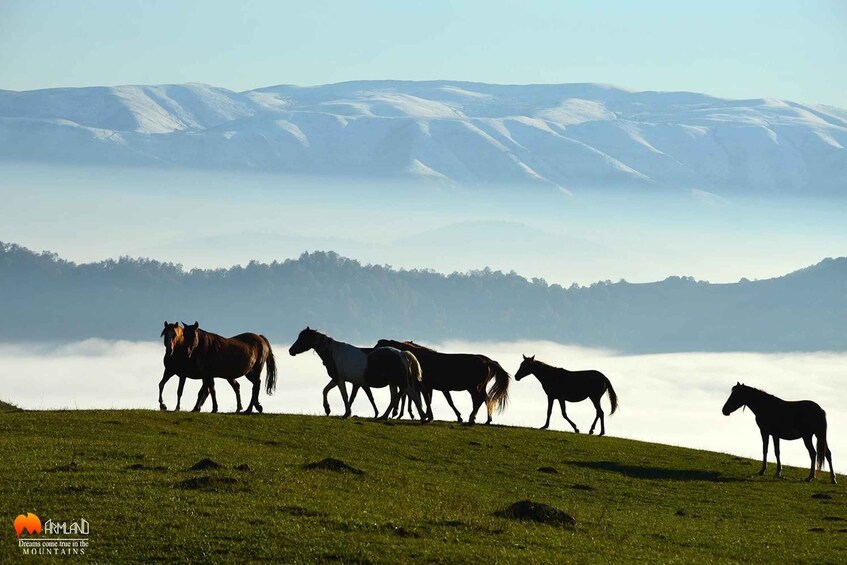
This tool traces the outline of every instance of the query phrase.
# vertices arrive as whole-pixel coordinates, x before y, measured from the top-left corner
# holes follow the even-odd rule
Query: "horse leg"
[[[344,402],[345,408],[344,418],[349,418],[351,415],[351,408],[346,387],[345,383],[342,381],[338,381],[337,385],[341,393],[342,398]]]
[[[349,399],[351,405],[351,407],[354,402],[359,390],[361,386],[357,384],[353,384],[351,391],[351,393]]]
[[[477,412],[481,406],[485,401],[485,394],[484,390],[482,391],[476,390],[471,392],[473,403],[473,409],[471,415],[470,413],[468,424],[474,424]]]
[[[758,474],[760,475],[764,475],[766,468],[767,458],[769,439],[769,434],[764,431],[765,430],[760,430],[763,444],[763,459],[761,468]]]
[[[252,389],[251,400],[244,414],[251,414],[254,406],[260,414],[263,410],[263,409],[259,402],[259,396],[261,385],[260,371],[252,371],[246,375],[252,383]]]
[[[815,477],[816,465],[816,451],[812,440],[812,436],[811,434],[802,438],[809,454],[811,461],[810,472],[806,480],[808,482],[812,481]]]
[[[430,387],[426,387],[423,392],[425,402],[427,406],[427,415],[426,413],[427,420],[432,421],[434,418],[432,410],[432,398],[434,390]]]
[[[235,394],[237,402],[237,406],[236,413],[242,412],[243,408],[240,395],[240,385],[237,381],[237,379],[233,378],[228,380]]]
[[[780,456],[780,441],[779,436],[773,435],[773,440],[774,450],[776,457],[777,463],[776,472],[775,476],[781,478],[782,476],[782,468]]]
[[[389,405],[385,412],[379,417],[379,420],[386,420],[392,410],[392,409],[396,409],[399,399],[399,389],[393,384],[389,385],[390,390],[391,398]]]
[[[337,386],[336,380],[331,380],[326,386],[323,390],[323,405],[326,415],[330,415],[330,406],[328,402],[328,392],[333,388]]]
[[[592,397],[591,400],[595,407],[596,411],[596,415],[595,419],[590,428],[589,435],[593,435],[597,421],[599,420],[601,427],[600,436],[605,435],[604,418],[604,413],[601,406],[600,401],[600,397],[596,399]]]
[[[200,412],[205,402],[209,395],[209,390],[207,385],[205,379],[201,379],[201,387],[198,391],[197,398],[195,405],[192,410],[192,412]]]
[[[566,411],[565,400],[560,397],[559,402],[564,419],[571,425],[575,433],[579,433],[579,430],[574,422],[567,417]]]
[[[463,419],[460,413],[454,404],[451,395],[449,391],[445,390],[442,392],[449,405],[453,410],[457,418],[458,423],[462,423]],[[431,405],[430,408],[430,419],[432,419],[431,412]]]
[[[183,393],[186,381],[186,377],[180,376],[179,381],[177,395],[177,402],[176,406],[175,411],[179,411],[181,403],[181,397]]]
[[[373,397],[370,387],[364,385],[363,389],[374,411],[374,418],[378,417],[378,410]],[[351,399],[351,405],[352,403],[352,397]]]
[[[553,404],[554,400],[553,397],[548,395],[548,401],[547,416],[545,424],[539,429],[544,430],[549,427],[552,411]]]
[[[165,369],[161,380],[159,384],[159,406],[160,410],[167,410],[166,406],[163,402],[163,389],[166,384],[174,374],[167,369]]]
[[[827,446],[826,459],[828,463],[831,477],[831,484],[837,484],[836,476],[834,472],[832,463],[831,452]]]
[[[208,390],[211,396],[212,400],[212,413],[218,413],[218,405],[216,397],[215,386],[213,377],[209,378],[204,378],[204,384]],[[199,408],[195,407],[198,411],[199,411]]]
[[[398,419],[402,419],[405,413],[405,409],[406,405],[407,395],[405,392],[401,392],[400,396],[399,405],[399,416],[396,409],[392,414],[392,418],[396,417]],[[411,409],[411,403],[410,406]]]
[[[414,419],[414,415],[412,409],[413,400],[417,407],[421,422],[426,422],[424,410],[422,408],[420,391],[415,388],[414,385],[410,385],[407,390],[406,395],[408,399],[410,419]]]

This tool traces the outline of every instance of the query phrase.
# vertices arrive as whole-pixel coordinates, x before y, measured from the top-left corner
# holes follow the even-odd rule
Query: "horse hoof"
[[[814,480],[814,476],[810,476],[804,481],[808,482],[812,482]]]
[[[593,429],[588,432],[589,435],[593,435],[594,434],[594,430]]]
[[[263,413],[263,407],[261,405],[257,404],[256,407],[257,410],[259,414]]]
[[[831,484],[837,484],[837,480],[834,478],[831,479]]]
[[[580,432],[579,430],[575,428],[574,431],[574,433],[579,434]]]
[[[166,411],[167,409],[166,405],[164,403],[160,403],[159,405],[159,409],[162,411]]]

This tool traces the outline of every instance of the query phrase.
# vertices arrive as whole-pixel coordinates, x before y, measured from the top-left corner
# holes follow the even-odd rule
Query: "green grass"
[[[22,511],[61,521],[86,518],[92,525],[87,559],[99,562],[213,561],[474,562],[614,562],[640,560],[654,562],[801,561],[844,562],[847,558],[847,498],[842,487],[823,480],[805,484],[803,469],[786,468],[786,480],[755,476],[759,463],[727,455],[613,438],[505,427],[468,426],[439,422],[429,425],[288,415],[243,416],[135,411],[0,411],[0,524],[0,563],[20,560],[11,521]],[[505,519],[494,514],[521,498],[549,504],[576,517],[576,527],[564,527]],[[334,456],[365,472],[361,475],[304,469],[304,464]],[[218,470],[193,471],[188,468],[206,456],[224,466]],[[210,476],[211,481],[196,488],[183,488],[183,481]],[[536,471],[543,466],[555,467],[556,475]],[[246,463],[252,470],[235,470],[235,466]],[[832,498],[811,498],[820,492]]]

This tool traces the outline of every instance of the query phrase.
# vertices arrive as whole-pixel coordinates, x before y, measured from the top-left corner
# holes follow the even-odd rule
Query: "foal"
[[[596,409],[596,416],[588,434],[593,434],[597,421],[600,420],[601,430],[599,435],[605,435],[604,414],[600,404],[600,399],[608,391],[612,409],[610,414],[614,414],[618,405],[617,396],[608,378],[600,372],[595,370],[579,371],[572,371],[548,365],[540,361],[536,361],[534,356],[529,357],[523,356],[523,360],[515,376],[517,382],[527,375],[534,374],[537,378],[548,397],[547,419],[542,429],[548,429],[554,401],[558,399],[564,419],[573,427],[575,432],[579,433],[576,424],[567,417],[565,405],[565,401],[579,402],[589,397]]]

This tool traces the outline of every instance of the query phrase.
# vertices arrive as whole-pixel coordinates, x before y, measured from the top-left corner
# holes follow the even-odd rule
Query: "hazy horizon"
[[[572,369],[597,368],[609,377],[620,399],[619,411],[610,416],[608,396],[603,398],[607,435],[716,451],[760,460],[761,442],[751,411],[739,411],[726,418],[720,410],[736,380],[789,400],[810,398],[826,408],[836,471],[845,472],[847,466],[839,454],[847,453],[847,439],[837,431],[847,427],[847,415],[836,409],[847,401],[847,389],[842,370],[847,353],[770,354],[732,353],[687,353],[640,355],[619,355],[612,351],[560,345],[548,342],[518,342],[508,343],[454,341],[429,345],[444,351],[484,353],[500,362],[513,375],[523,354],[532,355],[549,363]],[[158,383],[162,375],[162,343],[94,340],[62,344],[0,345],[0,366],[5,374],[14,375],[1,397],[26,409],[157,409]],[[260,397],[265,411],[322,415],[321,390],[329,380],[320,359],[311,352],[291,358],[286,351],[290,343],[277,341],[274,346],[279,374],[276,394],[268,397],[263,390]],[[503,414],[495,415],[494,424],[539,428],[546,417],[546,398],[537,380],[531,376],[510,384],[510,402]],[[782,442],[783,463],[807,469],[809,458],[801,441]],[[568,404],[568,414],[586,434],[594,415],[593,406],[588,401]],[[232,412],[236,406],[232,391],[224,380],[215,381],[221,412]],[[455,422],[441,392],[435,391],[433,408],[436,419]],[[189,379],[182,400],[183,412],[192,409],[200,383]],[[454,392],[453,399],[465,419],[469,416],[471,402],[466,392]],[[174,409],[178,379],[173,377],[164,390],[164,400],[169,409]],[[363,394],[354,404],[354,415],[371,418],[373,412]],[[571,432],[556,406],[551,419],[551,430]],[[343,411],[340,395],[336,389],[328,395],[334,416]],[[373,391],[380,411],[388,405],[386,390]],[[249,394],[249,382],[241,379],[242,398]],[[775,470],[771,449],[769,475]],[[562,446],[562,456],[567,457],[567,448]],[[484,418],[484,406],[477,418]]]
[[[0,241],[58,253],[62,258],[81,263],[125,256],[142,257],[181,264],[186,268],[216,268],[294,258],[307,251],[330,250],[361,262],[450,273],[489,268],[569,286],[573,282],[584,285],[603,280],[649,282],[677,275],[719,283],[780,276],[831,257],[847,255],[847,203],[839,199],[797,199],[769,195],[730,199],[684,190],[641,191],[587,190],[568,196],[550,187],[449,187],[381,179],[374,181],[241,173],[29,165],[0,163],[5,179],[0,195],[6,204],[0,212]]]

